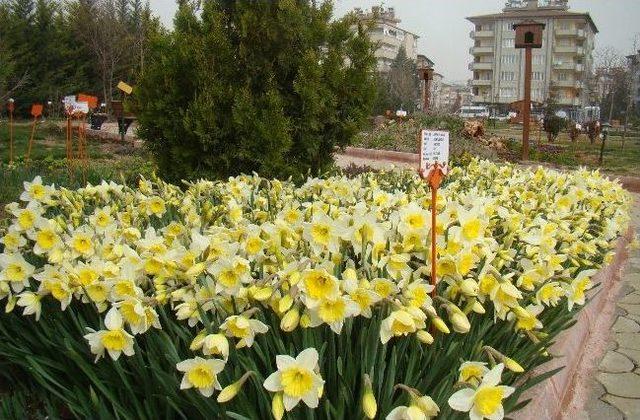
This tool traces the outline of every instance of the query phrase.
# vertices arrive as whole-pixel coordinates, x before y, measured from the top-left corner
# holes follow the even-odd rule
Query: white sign
[[[65,96],[63,100],[63,104],[66,106],[71,106],[75,103],[76,99],[76,97],[75,95],[71,95],[69,96]]]
[[[88,102],[87,102],[81,101],[83,102],[76,102],[75,101],[73,113],[79,113],[86,114],[90,111],[89,110]]]
[[[420,168],[424,173],[426,175],[432,170],[435,163],[439,163],[444,174],[447,174],[449,169],[448,165],[449,155],[449,132],[445,131],[438,131],[422,130],[420,138]]]

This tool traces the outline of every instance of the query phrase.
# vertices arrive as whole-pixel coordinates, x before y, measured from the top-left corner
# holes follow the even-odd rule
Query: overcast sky
[[[450,81],[462,81],[472,76],[467,66],[471,59],[468,50],[472,43],[469,33],[474,27],[464,18],[471,15],[500,12],[506,0],[385,0],[384,5],[396,8],[396,16],[402,19],[400,26],[421,36],[419,43],[419,52],[424,53],[435,62],[436,70]],[[634,35],[640,33],[640,0],[569,0],[571,10],[590,13],[600,31],[597,37],[597,47],[612,46],[624,54],[632,53]],[[150,0],[152,7],[161,17],[166,26],[170,27],[176,9],[175,0]],[[355,7],[368,8],[373,5],[380,5],[382,0],[334,0],[336,16],[341,16]]]

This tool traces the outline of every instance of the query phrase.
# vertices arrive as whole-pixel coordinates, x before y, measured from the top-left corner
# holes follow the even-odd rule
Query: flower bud
[[[416,334],[417,338],[423,343],[429,345],[433,343],[434,339],[432,335],[426,331],[424,330],[419,330]]]
[[[436,329],[446,334],[449,334],[450,332],[449,328],[447,326],[444,322],[440,317],[432,318],[432,322]]]
[[[472,307],[472,311],[479,314],[483,314],[487,312],[480,302],[476,301],[473,305]]]
[[[294,307],[285,314],[281,320],[280,327],[283,331],[287,332],[291,332],[297,327],[301,320],[298,309]]]
[[[524,368],[518,363],[514,360],[510,358],[505,356],[502,361],[504,363],[505,367],[511,371],[516,373],[520,373],[524,372]]]
[[[449,315],[449,319],[452,325],[455,332],[460,333],[468,333],[471,327],[470,323],[468,319],[464,313],[458,310],[459,311],[453,311]]]
[[[478,292],[478,286],[477,282],[471,279],[464,279],[460,284],[460,291],[467,296],[477,296]]]
[[[275,419],[276,420],[280,420],[283,418],[285,409],[283,401],[283,396],[281,392],[275,394],[272,400],[272,414]]]
[[[377,403],[374,395],[370,379],[368,375],[365,375],[365,389],[362,401],[363,409],[365,416],[369,419],[374,419],[376,415],[377,411]]]
[[[303,328],[309,328],[311,324],[311,320],[309,315],[308,313],[304,313],[300,318],[300,326]]]
[[[217,397],[217,401],[220,403],[224,403],[229,401],[233,399],[238,393],[246,381],[254,372],[251,371],[244,374],[239,380],[228,386],[223,389]]]

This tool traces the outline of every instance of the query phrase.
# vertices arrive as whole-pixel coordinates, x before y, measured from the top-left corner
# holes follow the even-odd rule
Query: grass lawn
[[[54,123],[39,124],[36,131],[30,162],[24,162],[31,130],[31,123],[17,123],[14,127],[14,165],[9,167],[9,132],[6,120],[0,122],[0,221],[4,218],[4,206],[8,203],[17,200],[23,188],[23,182],[40,175],[45,183],[60,185],[70,188],[77,188],[83,186],[81,164],[77,161],[70,167],[66,162],[65,131]],[[87,181],[97,185],[102,179],[129,183],[134,181],[141,175],[148,176],[153,172],[154,168],[151,158],[143,148],[117,142],[100,141],[88,139],[87,144],[89,163],[86,175]],[[74,142],[78,141],[75,135]]]
[[[592,168],[599,168],[599,157],[601,144],[599,140],[591,144],[586,135],[581,135],[575,144],[571,142],[566,132],[561,133],[555,142],[549,143],[544,132],[539,134],[537,127],[533,127],[531,135],[531,147],[530,160],[573,168],[581,166]],[[623,145],[621,133],[615,132],[607,138],[605,145],[603,170],[620,175],[640,175],[640,133],[629,131]],[[520,156],[521,152],[522,126],[501,124],[495,128],[487,127],[487,136],[496,135],[511,140],[508,145],[515,156]]]

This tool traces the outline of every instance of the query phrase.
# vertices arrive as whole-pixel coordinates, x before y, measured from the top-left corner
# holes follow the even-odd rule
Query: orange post
[[[439,163],[435,162],[433,168],[426,178],[431,189],[432,196],[431,209],[431,284],[433,288],[431,295],[433,299],[436,295],[437,273],[437,204],[438,190],[442,181],[444,174]]]
[[[30,156],[34,139],[37,121],[37,117],[34,117],[30,136],[28,146],[26,157],[27,162],[30,158]]]

